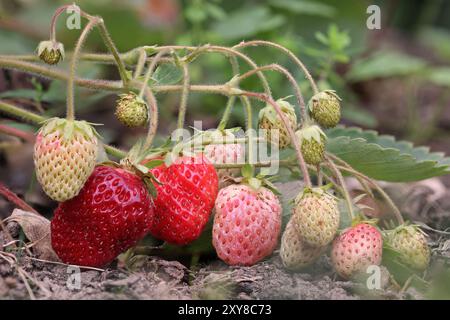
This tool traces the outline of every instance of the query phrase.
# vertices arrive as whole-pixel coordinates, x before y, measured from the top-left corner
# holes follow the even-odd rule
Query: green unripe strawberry
[[[423,271],[428,267],[430,260],[430,250],[425,236],[418,226],[412,225],[407,226],[401,226],[389,232],[387,240],[392,248],[399,252],[400,256],[399,257],[400,261],[406,265],[418,271]]]
[[[281,150],[291,144],[291,139],[289,135],[288,130],[279,116],[275,110],[272,105],[268,104],[259,113],[259,129],[265,129],[266,140],[278,145]],[[297,119],[294,108],[289,102],[280,99],[276,101],[280,107],[290,127],[295,130],[297,123]]]
[[[318,165],[322,162],[324,158],[326,137],[325,133],[316,125],[309,125],[311,126],[306,126],[296,132],[296,135],[299,140],[301,147],[301,151],[304,158],[305,162],[311,165]]]
[[[71,199],[77,195],[92,172],[96,163],[98,152],[98,135],[93,127],[88,123],[84,121],[79,121],[56,118],[52,118],[45,123],[41,128],[37,136],[34,148],[34,160],[36,176],[44,191],[48,196],[54,200],[61,202]]]
[[[294,221],[293,223],[292,218],[288,223],[282,236],[281,243],[280,252],[280,256],[283,264],[286,268],[291,270],[296,271],[308,266],[314,262],[321,254],[325,249],[322,247],[314,247],[307,244],[301,237],[295,226]]]
[[[126,94],[122,94],[117,102],[116,110],[115,114],[118,120],[123,124],[129,127],[136,127],[145,126],[148,120],[148,107],[146,103],[143,99],[139,97],[133,92],[130,92]]]
[[[40,59],[46,63],[50,65],[52,65],[56,64],[64,59],[65,54],[64,53],[64,48],[63,44],[55,41],[43,41],[38,44],[37,53]]]
[[[329,128],[334,127],[339,123],[341,116],[341,111],[340,102],[341,100],[334,90],[325,90],[315,95],[310,99],[309,104],[309,108],[311,115],[316,122],[320,125],[325,128]]]
[[[311,246],[322,247],[330,243],[334,238],[338,229],[340,220],[340,215],[336,198],[332,195],[319,188],[306,188],[296,197],[293,209],[293,220],[298,231],[302,239]]]

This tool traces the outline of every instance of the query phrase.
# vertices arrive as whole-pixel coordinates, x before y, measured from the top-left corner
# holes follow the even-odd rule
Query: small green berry
[[[341,116],[340,97],[332,90],[325,90],[315,95],[310,99],[309,104],[309,108],[311,115],[316,122],[320,125],[325,128],[330,128],[334,127],[339,123]]]
[[[46,63],[50,65],[54,65],[63,60],[65,55],[64,51],[64,47],[62,43],[53,41],[41,41],[37,49],[37,52],[40,59]]]
[[[312,126],[307,126],[297,131],[296,135],[300,142],[302,155],[303,155],[305,162],[311,165],[317,165],[321,163],[324,158],[326,137],[325,133],[316,125],[310,125]]]
[[[145,126],[148,120],[148,107],[144,100],[136,95],[134,92],[128,92],[130,93],[120,95],[117,105],[115,114],[118,120],[125,125],[129,127],[136,127]]]
[[[284,148],[291,144],[291,139],[289,135],[288,130],[276,112],[272,105],[268,104],[262,109],[259,114],[259,129],[265,129],[266,140],[273,143],[277,143],[280,149]],[[280,107],[290,127],[295,130],[297,123],[297,119],[294,108],[289,102],[280,99],[276,101]],[[278,130],[278,135],[273,134],[272,130]]]

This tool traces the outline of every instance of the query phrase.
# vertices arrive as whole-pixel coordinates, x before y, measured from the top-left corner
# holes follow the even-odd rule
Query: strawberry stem
[[[375,181],[371,179],[367,176],[354,169],[346,162],[342,159],[332,154],[326,153],[330,158],[341,164],[336,167],[341,170],[346,171],[366,181],[374,187],[386,201],[391,208],[396,219],[398,224],[400,225],[404,224],[404,220],[402,216],[400,211],[393,201],[389,196]]]
[[[307,111],[306,113],[306,108],[303,96],[297,83],[295,79],[290,72],[281,66],[277,64],[271,64],[269,65],[265,65],[249,71],[238,77],[239,81],[241,81],[257,72],[264,71],[276,71],[281,73],[286,76],[286,77],[291,84],[297,99],[297,103],[302,117],[302,121],[307,122],[309,121],[309,117]]]
[[[76,44],[70,65],[70,70],[69,77],[67,85],[67,109],[66,118],[69,120],[74,120],[75,118],[74,90],[74,80],[76,75],[77,61],[78,63],[80,53],[83,45],[89,33],[95,26],[95,25],[99,23],[99,19],[93,19],[89,21],[89,22],[83,30]]]
[[[243,41],[239,44],[234,46],[233,49],[237,49],[252,46],[266,46],[275,48],[283,52],[288,55],[295,64],[304,72],[305,76],[308,80],[315,95],[319,92],[318,88],[314,80],[309,71],[301,60],[291,51],[283,46],[272,42],[260,40],[255,40],[247,42]]]
[[[333,172],[337,179],[337,180],[341,187],[349,215],[350,221],[352,221],[355,217],[353,207],[352,200],[349,193],[344,179],[341,172],[340,171],[329,157],[325,156],[326,162],[328,166]]]
[[[52,41],[56,41],[56,27],[57,21],[60,15],[69,8],[74,6],[75,8],[76,6],[75,4],[71,4],[69,5],[63,5],[56,9],[52,17],[50,27],[50,40]]]
[[[39,215],[39,214],[35,209],[30,206],[13,192],[7,188],[4,184],[0,182],[0,195],[4,196],[6,199],[22,210],[35,213]]]
[[[188,65],[186,62],[182,62],[181,65],[183,73],[183,82],[179,110],[177,124],[177,129],[183,129],[184,125],[187,108],[188,99],[189,95],[190,87],[190,77],[189,72]],[[178,142],[181,138],[181,135],[178,139]]]
[[[242,95],[257,99],[265,102],[271,104],[287,129],[289,135],[294,146],[299,164],[300,169],[303,175],[303,178],[305,183],[305,187],[310,187],[311,189],[312,185],[308,170],[301,151],[300,147],[299,142],[294,132],[281,109],[281,107],[270,97],[262,93],[258,93],[246,91],[241,92]]]

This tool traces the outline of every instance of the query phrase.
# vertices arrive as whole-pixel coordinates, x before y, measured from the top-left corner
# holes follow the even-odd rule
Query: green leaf
[[[253,177],[254,171],[254,167],[249,164],[248,163],[241,167],[241,173],[244,178],[251,179],[249,178]]]
[[[261,32],[275,29],[281,26],[285,21],[284,17],[280,15],[275,15],[270,12],[268,8],[260,6],[250,8],[246,7],[229,15],[226,20],[219,21],[212,26],[212,31],[218,34],[223,38],[227,40],[240,39],[253,36]]]
[[[426,77],[428,80],[439,86],[450,87],[450,68],[448,67],[446,68],[441,68],[431,69],[429,73]]]
[[[183,77],[183,73],[181,69],[174,64],[170,63],[165,63],[158,66],[158,67],[155,71],[152,77],[155,82],[161,85],[171,85],[176,84],[181,81]]]
[[[402,76],[405,76],[417,73],[424,70],[426,66],[426,62],[422,59],[396,52],[390,51],[380,51],[367,58],[364,58],[355,62],[347,75],[347,78],[352,81],[363,81],[378,78]]]
[[[330,17],[334,16],[336,12],[335,8],[329,5],[321,3],[310,1],[288,0],[270,0],[269,3],[271,5],[278,8],[287,10],[290,12],[297,14],[304,14],[318,16],[326,17]]]
[[[36,100],[37,94],[36,90],[34,89],[14,89],[16,90],[11,90],[0,93],[0,98],[18,98],[25,99]]]
[[[374,179],[395,182],[405,182],[422,180],[427,178],[449,174],[450,158],[444,157],[443,153],[431,153],[428,147],[414,147],[411,142],[401,141],[396,141],[393,136],[383,135],[379,135],[374,131],[363,131],[362,129],[353,127],[348,128],[340,126],[326,131],[328,138],[327,151],[334,154],[348,163],[355,169],[368,176]]]

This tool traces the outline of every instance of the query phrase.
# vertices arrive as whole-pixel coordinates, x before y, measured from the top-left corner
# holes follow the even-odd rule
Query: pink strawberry
[[[234,164],[243,162],[244,155],[245,149],[242,144],[228,143],[224,143],[220,144],[210,144],[205,147],[204,152],[205,156],[214,164]],[[217,172],[219,180],[219,189],[231,184],[231,182],[228,182],[226,178],[229,177],[237,177],[240,173],[240,168],[231,168],[229,169],[218,169]],[[232,133],[228,131],[224,131],[223,135],[219,132],[212,132],[212,138],[218,143],[226,141],[226,139],[234,139],[235,137]]]
[[[66,263],[86,266],[101,267],[111,262],[120,254],[136,244],[150,230],[154,216],[154,204],[146,188],[138,176],[124,169],[105,166],[97,166],[78,195],[74,198],[60,204],[54,213],[54,217],[51,223],[51,240],[53,249],[62,261]]]
[[[334,240],[331,255],[333,265],[337,273],[343,278],[348,279],[357,274],[362,272],[366,272],[367,267],[371,265],[380,265],[382,258],[382,250],[383,242],[381,233],[372,225],[364,223],[361,223],[346,230],[338,237]]]
[[[164,164],[150,170],[155,177],[161,184],[154,183],[157,190],[157,197],[155,201],[155,220],[151,232],[155,237],[174,244],[184,245],[191,242],[199,237],[210,216],[218,190],[218,178],[214,167],[201,153],[193,157],[184,156],[176,159],[175,162],[168,167]]]
[[[235,184],[220,190],[219,194],[216,200],[215,207],[216,212],[213,227],[213,244],[220,259],[230,265],[252,265],[270,255],[276,247],[280,233],[281,225],[281,213],[282,209],[279,201],[275,194],[264,186],[256,190],[249,186],[242,184],[237,185]]]

